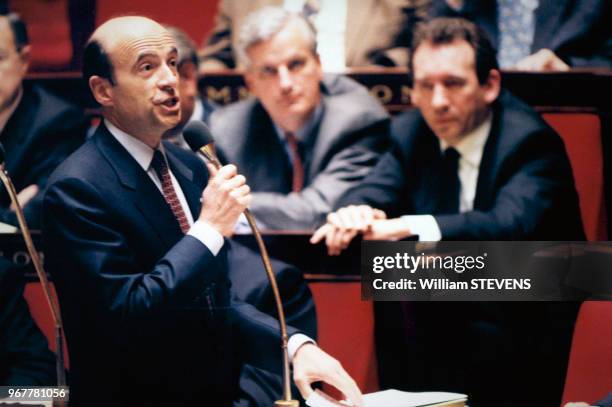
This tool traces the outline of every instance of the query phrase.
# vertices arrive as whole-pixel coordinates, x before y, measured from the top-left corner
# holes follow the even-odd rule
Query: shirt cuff
[[[289,360],[291,362],[295,354],[299,348],[303,345],[307,343],[312,343],[316,345],[316,342],[307,336],[303,334],[298,333],[291,336],[288,340],[287,349]]]
[[[419,236],[419,241],[431,241],[436,242],[442,240],[441,231],[437,222],[432,215],[406,215],[401,217],[406,220],[410,225],[410,231],[414,234]]]
[[[221,249],[224,243],[223,236],[215,229],[207,223],[198,219],[192,226],[187,234],[197,239],[203,244],[211,251],[213,255],[217,255]]]

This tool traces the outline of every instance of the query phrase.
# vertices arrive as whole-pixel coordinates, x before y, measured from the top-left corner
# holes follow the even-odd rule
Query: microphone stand
[[[288,338],[285,317],[282,302],[275,277],[273,273],[271,264],[268,252],[260,232],[253,216],[249,210],[245,209],[244,214],[254,235],[260,251],[266,273],[272,288],[278,314],[281,333],[281,346],[283,354],[283,399],[275,401],[274,407],[299,407],[299,402],[292,399],[291,393],[289,361],[288,352]],[[202,146],[198,151],[218,170],[222,165],[217,158],[213,148],[212,143]]]
[[[51,312],[55,330],[56,354],[56,364],[57,386],[66,386],[66,380],[64,366],[63,343],[63,325],[57,299],[52,294],[46,274],[42,266],[42,263],[35,247],[21,207],[17,198],[17,194],[3,163],[0,163],[0,176],[1,180],[9,194],[11,201],[15,207],[18,221],[20,229],[24,238],[27,249],[41,284],[43,291]]]

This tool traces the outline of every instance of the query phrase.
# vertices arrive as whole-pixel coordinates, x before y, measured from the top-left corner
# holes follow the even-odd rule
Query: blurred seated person
[[[498,50],[498,59],[501,67],[530,71],[566,71],[572,68],[599,67],[612,68],[612,33],[610,23],[612,19],[612,3],[608,0],[453,0],[434,0],[430,12],[431,16],[456,16],[466,18],[481,26],[488,34]]]
[[[24,208],[26,219],[31,228],[39,229],[42,196],[38,193],[43,189],[52,170],[83,142],[88,124],[82,110],[59,99],[36,85],[22,83],[29,66],[30,52],[26,26],[16,13],[0,15],[0,87],[0,141],[5,149],[5,166],[13,181],[21,204]],[[17,220],[14,210],[10,205],[9,196],[5,190],[0,189],[0,222],[16,225]]]
[[[211,128],[221,155],[229,162],[234,163],[246,177],[253,192],[253,201],[250,208],[262,229],[312,229],[321,223],[340,197],[369,173],[388,144],[389,116],[377,100],[369,94],[366,88],[345,77],[329,75],[324,77],[316,45],[316,36],[310,24],[300,15],[280,8],[266,7],[250,15],[242,27],[238,51],[245,69],[245,83],[254,97],[218,110],[211,116]]]
[[[199,94],[198,85],[198,59],[196,53],[196,48],[192,39],[183,31],[177,27],[169,26],[165,26],[176,42],[179,56],[178,65],[180,102],[181,106],[181,119],[179,123],[175,128],[168,131],[164,138],[183,148],[189,149],[182,135],[182,130],[187,123],[194,120],[203,122],[208,124],[210,116],[214,110],[218,108],[218,105],[207,98]]]
[[[378,66],[406,66],[412,28],[417,21],[424,19],[427,13],[426,6],[431,0],[257,0],[253,1],[231,0],[220,0],[215,26],[205,46],[200,54],[203,70],[230,68],[240,67],[240,61],[236,54],[240,29],[249,14],[266,6],[279,6],[291,12],[300,12],[313,23],[317,31],[317,51],[320,56],[324,72],[339,72],[347,67]]]
[[[423,241],[456,240],[583,240],[584,236],[572,171],[562,140],[533,109],[501,88],[501,78],[493,47],[482,30],[465,19],[438,18],[424,25],[415,33],[411,65],[413,78],[412,100],[418,110],[408,111],[395,118],[392,127],[393,146],[365,179],[342,196],[327,221],[312,237],[313,244],[325,240],[331,255],[338,254],[359,234],[374,240],[397,240],[416,235]],[[378,336],[379,362],[382,387],[394,387],[412,391],[443,390],[469,394],[470,406],[530,406],[559,405],[575,314],[574,304],[519,303],[469,303],[419,302],[406,305],[402,318],[412,321],[403,338],[397,335],[384,344]],[[391,317],[403,304],[377,303],[377,331],[397,332],[398,318]]]
[[[55,358],[53,353],[49,350],[47,341],[31,317],[28,306],[23,297],[24,284],[22,271],[17,269],[6,259],[0,256],[0,386],[56,386]]]

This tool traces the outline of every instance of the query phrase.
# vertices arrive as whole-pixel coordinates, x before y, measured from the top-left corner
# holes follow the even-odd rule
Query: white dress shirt
[[[470,211],[472,210],[476,192],[479,169],[484,149],[485,144],[488,138],[492,123],[492,116],[490,115],[484,122],[461,139],[454,147],[460,155],[458,166],[458,174],[460,182],[460,204],[459,209],[461,213]],[[433,215],[407,215],[402,217],[407,221],[413,234],[419,234],[419,241],[440,241],[442,237],[440,229]],[[441,152],[444,152],[450,145],[443,140],[439,140]]]
[[[179,183],[168,166],[169,172],[173,186],[183,210],[191,227],[187,234],[197,239],[203,244],[216,256],[221,249],[224,243],[223,236],[215,229],[206,222],[199,220],[195,221]],[[105,119],[104,122],[109,131],[136,161],[139,165],[148,175],[155,184],[163,195],[162,185],[161,181],[154,170],[151,165],[154,153],[154,149],[137,139],[124,132]],[[299,347],[308,342],[314,342],[312,339],[302,334],[295,334],[290,337],[288,343],[288,353],[291,360]],[[163,153],[163,144],[160,142],[159,148]]]

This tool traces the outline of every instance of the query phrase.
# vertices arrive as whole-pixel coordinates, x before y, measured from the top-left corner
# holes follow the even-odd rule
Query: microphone
[[[47,277],[47,275],[43,268],[40,258],[32,240],[30,231],[28,227],[20,204],[17,198],[17,194],[13,184],[5,167],[5,151],[1,142],[0,145],[0,178],[6,189],[15,208],[19,226],[21,231],[29,254],[39,279],[52,316],[55,328],[55,337],[57,350],[56,357],[56,366],[57,382],[58,386],[66,386],[66,382],[64,366],[63,345],[63,325],[57,299],[52,292]]]
[[[260,232],[253,216],[249,210],[245,209],[244,214],[254,235],[258,245],[266,273],[272,289],[279,318],[279,323],[281,334],[281,349],[283,353],[283,400],[279,400],[275,401],[275,407],[299,407],[299,402],[291,399],[291,394],[289,360],[287,348],[288,338],[286,324],[282,302],[276,279],[273,272],[268,252]],[[183,132],[184,139],[193,151],[200,154],[218,170],[222,165],[216,155],[214,145],[214,139],[208,127],[203,122],[197,121],[191,121],[186,126]]]
[[[197,153],[201,153],[204,157],[218,169],[222,166],[217,157],[215,151],[214,139],[208,127],[203,122],[197,121],[192,121],[188,123],[183,131],[183,135],[186,142],[192,150]]]

